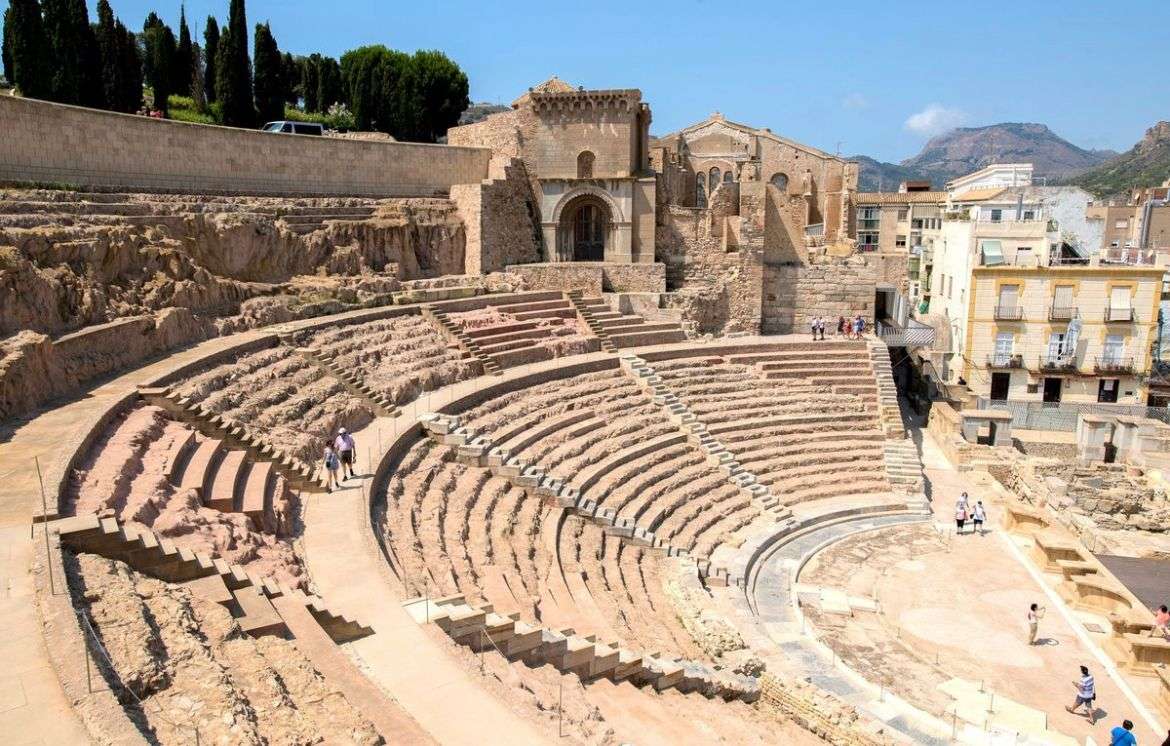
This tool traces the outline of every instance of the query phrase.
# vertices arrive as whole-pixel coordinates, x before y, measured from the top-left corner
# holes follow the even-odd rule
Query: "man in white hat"
[[[356,445],[352,436],[347,432],[346,428],[341,427],[335,440],[334,447],[338,454],[342,465],[343,478],[346,479],[355,477],[354,470],[354,466],[356,450]]]

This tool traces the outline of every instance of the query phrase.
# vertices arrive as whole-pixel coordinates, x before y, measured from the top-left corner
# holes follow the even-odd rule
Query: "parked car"
[[[306,135],[315,135],[319,136],[324,135],[324,129],[323,125],[316,123],[288,121],[273,121],[265,124],[262,130],[266,132],[282,133]]]

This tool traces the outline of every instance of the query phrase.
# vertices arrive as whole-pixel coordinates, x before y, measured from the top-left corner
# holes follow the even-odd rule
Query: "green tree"
[[[466,74],[444,54],[438,51],[418,51],[412,57],[401,85],[401,95],[402,138],[414,141],[435,142],[457,123],[461,114],[469,105],[469,84]]]
[[[49,99],[52,92],[48,53],[48,43],[38,0],[11,0],[5,23],[5,44],[11,63],[11,81],[24,97]]]
[[[95,31],[99,55],[103,93],[107,109],[121,111],[121,99],[125,84],[122,79],[123,71],[123,62],[120,55],[118,33],[116,27],[116,20],[108,0],[99,0],[97,7],[97,22]]]
[[[322,57],[318,67],[318,82],[317,93],[318,111],[325,112],[333,105],[343,101],[342,72],[337,60],[331,57]]]
[[[121,82],[117,103],[112,108],[118,111],[133,113],[141,108],[143,97],[143,65],[136,37],[121,21],[115,19],[115,32],[117,47],[117,53],[121,70]]]
[[[254,127],[257,115],[253,104],[251,66],[248,56],[247,21],[244,0],[231,0],[228,25],[221,37],[216,57],[216,89],[217,99],[221,104],[223,123],[230,126]]]
[[[282,54],[281,75],[282,91],[284,98],[284,103],[291,106],[297,106],[303,94],[300,78],[300,59],[294,57],[289,51]]]
[[[409,56],[381,45],[373,45],[350,50],[342,56],[340,66],[342,75],[345,102],[353,114],[358,129],[383,131],[396,136],[401,132],[400,84],[410,60]]]
[[[319,71],[321,60],[321,54],[314,53],[302,59],[300,64],[301,72],[301,88],[303,92],[304,108],[306,112],[319,112],[321,109],[318,98],[319,76]]]
[[[51,61],[50,86],[52,100],[63,103],[79,105],[101,105],[101,99],[96,41],[90,25],[85,0],[43,0],[42,7],[44,27]]]
[[[12,9],[10,7],[5,9],[3,20],[4,30],[2,42],[2,46],[0,46],[0,59],[2,59],[3,77],[12,86],[14,77],[12,55],[12,49],[15,42],[12,29]]]
[[[168,111],[169,96],[181,90],[173,79],[177,46],[173,32],[152,12],[145,23],[143,34],[145,47],[144,58],[144,70],[147,84],[152,88],[154,100],[154,108],[166,115]]]
[[[282,58],[268,23],[255,26],[253,62],[254,66],[253,85],[256,107],[261,122],[284,119],[284,97],[282,81]]]
[[[220,30],[215,17],[209,16],[206,22],[204,33],[204,46],[203,51],[205,60],[204,81],[206,100],[210,103],[216,101],[216,59],[220,42]]]
[[[178,42],[172,70],[171,79],[174,93],[187,94],[190,90],[192,83],[194,71],[194,55],[191,34],[185,16],[185,6],[181,5]]]

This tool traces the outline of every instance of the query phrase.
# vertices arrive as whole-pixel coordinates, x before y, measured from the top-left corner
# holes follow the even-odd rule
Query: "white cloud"
[[[922,110],[910,116],[904,123],[905,129],[924,136],[932,136],[953,129],[967,120],[967,114],[958,108],[949,108],[937,103],[931,103]]]
[[[869,101],[862,93],[851,93],[844,97],[841,103],[842,107],[848,110],[861,110],[869,107]]]

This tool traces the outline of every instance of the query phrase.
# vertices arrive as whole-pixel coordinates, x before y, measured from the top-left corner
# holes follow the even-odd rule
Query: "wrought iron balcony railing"
[[[1049,320],[1056,321],[1069,321],[1078,317],[1078,310],[1074,307],[1067,307],[1051,306],[1049,312]]]
[[[1022,317],[1022,308],[1019,306],[1011,306],[997,305],[995,308],[995,319],[1000,320],[1020,320]]]
[[[1104,316],[1104,321],[1110,323],[1133,323],[1136,319],[1133,307],[1118,308],[1110,307],[1105,309]]]
[[[987,366],[991,368],[1023,368],[1023,356],[1019,354],[992,354],[987,356]]]
[[[1105,355],[1096,357],[1095,364],[1096,371],[1100,373],[1133,373],[1135,366],[1134,358],[1117,355]]]
[[[1079,369],[1074,355],[1049,354],[1039,355],[1038,365],[1040,372],[1075,372]]]

